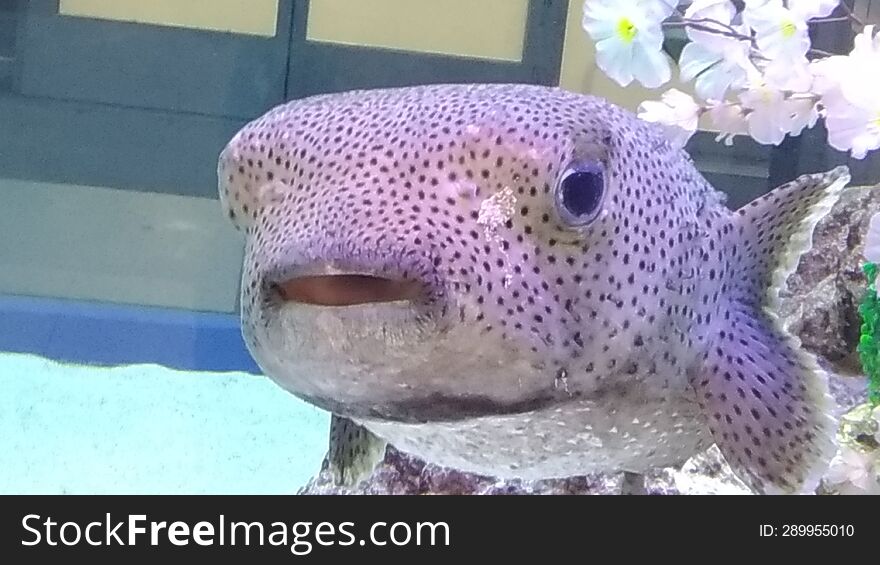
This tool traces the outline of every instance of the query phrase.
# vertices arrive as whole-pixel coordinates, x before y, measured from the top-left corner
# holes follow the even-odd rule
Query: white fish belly
[[[483,417],[454,422],[411,424],[371,421],[361,423],[396,447],[432,463],[474,473],[508,479],[515,478],[530,480],[564,477],[593,473],[626,471],[641,472],[654,468],[678,464],[711,445],[711,439],[700,418],[698,405],[690,400],[679,398],[649,401],[636,405],[617,405],[607,397],[601,401],[579,400],[545,409],[513,415]]]

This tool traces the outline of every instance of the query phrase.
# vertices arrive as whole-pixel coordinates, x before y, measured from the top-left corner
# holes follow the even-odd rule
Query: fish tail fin
[[[716,319],[720,322],[708,338],[701,364],[689,375],[716,443],[738,475],[760,492],[775,493],[812,492],[835,452],[836,423],[833,417],[833,401],[828,392],[827,377],[813,355],[801,349],[799,340],[787,333],[774,313],[780,290],[797,264],[799,256],[810,249],[815,225],[832,207],[851,177],[845,166],[828,172],[803,176],[774,190],[742,208],[733,216],[732,229],[738,245],[732,247],[734,280]]]
[[[328,452],[324,462],[324,468],[330,471],[336,486],[353,486],[371,475],[378,464],[384,459],[387,443],[362,426],[349,419],[333,414],[331,418]]]

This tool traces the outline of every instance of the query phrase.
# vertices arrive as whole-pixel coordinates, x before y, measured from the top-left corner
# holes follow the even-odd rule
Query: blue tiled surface
[[[261,373],[243,343],[237,315],[52,299],[0,295],[0,351],[35,354],[61,361],[94,365],[117,365],[152,363],[181,370],[202,371],[235,371]]]

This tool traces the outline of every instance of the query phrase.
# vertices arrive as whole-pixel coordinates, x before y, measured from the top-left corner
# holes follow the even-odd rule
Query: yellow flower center
[[[787,39],[792,37],[797,32],[797,27],[795,23],[791,20],[787,20],[782,23],[781,30],[782,36]]]
[[[626,43],[631,43],[634,39],[638,32],[638,30],[631,20],[625,17],[619,20],[617,28],[617,32],[621,39]]]

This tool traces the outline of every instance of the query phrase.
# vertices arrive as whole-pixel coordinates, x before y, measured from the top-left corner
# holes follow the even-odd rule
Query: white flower
[[[748,134],[748,125],[747,120],[741,105],[733,103],[717,103],[710,106],[708,113],[713,124],[719,131],[716,141],[723,141],[727,146],[732,145],[734,135],[743,135]]]
[[[803,15],[784,7],[781,0],[746,0],[746,6],[743,16],[745,22],[754,30],[756,44],[762,55],[771,60],[782,59],[795,59],[805,56],[810,47],[810,40],[806,20]]]
[[[686,19],[695,21],[699,29],[692,26],[685,28],[691,41],[684,48],[679,59],[679,64],[682,80],[689,81],[696,78],[695,89],[697,96],[705,100],[721,100],[729,88],[742,88],[748,80],[754,80],[760,74],[749,59],[750,41],[725,35],[733,30],[747,37],[749,30],[745,27],[731,25],[737,9],[729,0],[695,0],[688,8],[684,15]]]
[[[814,78],[813,91],[823,96],[823,104],[827,107],[845,106],[849,104],[864,106],[873,106],[872,100],[877,96],[879,73],[864,71],[880,68],[880,34],[873,36],[875,26],[866,26],[862,33],[857,35],[854,40],[854,47],[848,56],[833,56],[811,62],[809,69]]]
[[[874,35],[874,26],[866,26],[863,31],[854,38],[854,46],[849,56],[850,66],[842,77],[842,87],[844,96],[853,104],[866,108],[877,105],[877,96],[880,96],[880,42],[880,34]]]
[[[736,13],[736,7],[728,0],[695,0],[684,13],[685,19],[698,20],[712,20],[699,22],[700,27],[721,31],[726,31],[725,26],[730,26]],[[691,41],[699,43],[717,52],[723,50],[717,48],[715,44],[731,38],[703,29],[697,29],[688,25],[686,32]]]
[[[847,56],[833,56],[812,61],[809,66],[809,70],[813,77],[812,91],[822,97],[822,104],[828,110],[836,111],[850,105],[843,94],[843,84],[854,74],[855,68],[852,57]]]
[[[872,215],[865,241],[864,257],[868,261],[874,263],[880,263],[880,213]],[[873,411],[873,417],[880,425],[880,405]],[[880,441],[880,435],[877,440]]]
[[[880,62],[880,35],[875,35],[875,30],[873,25],[867,25],[854,39],[854,46],[851,55],[858,58],[864,57],[866,62],[874,61],[875,62]]]
[[[663,35],[661,23],[674,10],[676,2],[669,0],[589,0],[584,3],[582,26],[596,42],[596,54],[597,64],[603,72],[622,86],[627,86],[634,79],[649,88],[658,87],[669,80],[671,74],[669,62],[662,51]]]
[[[828,129],[828,142],[834,148],[845,151],[849,150],[854,158],[864,158],[869,151],[880,148],[880,73],[868,71],[872,69],[880,69],[880,36],[874,37],[873,26],[866,26],[865,30],[855,38],[854,47],[849,56],[834,56],[811,63],[810,68],[814,78],[813,91],[821,95]]]
[[[812,89],[814,77],[810,70],[809,62],[804,56],[790,60],[782,59],[769,62],[763,65],[763,85],[783,92],[785,100],[779,111],[788,116],[788,121],[784,128],[790,135],[797,136],[805,128],[814,126],[819,116],[818,97],[812,93]]]
[[[751,80],[755,80],[759,73],[749,59],[748,55],[750,47],[748,42],[718,35],[724,40],[708,44],[698,41],[689,42],[683,49],[679,60],[681,79],[688,82],[696,77],[695,92],[701,99],[722,100],[728,89],[740,89]]]
[[[682,148],[697,129],[701,108],[691,96],[676,89],[671,89],[662,94],[662,101],[645,101],[640,104],[638,116],[643,120],[660,124],[671,142]]]
[[[826,126],[828,130],[828,141],[831,146],[842,151],[849,150],[854,158],[861,159],[865,157],[868,152],[880,148],[880,99],[874,108],[865,109],[854,106],[834,112],[826,111]]]
[[[808,59],[804,56],[788,59],[778,59],[764,62],[762,70],[764,75],[760,79],[768,85],[781,90],[797,92],[807,92],[811,91],[813,80]]]
[[[788,2],[788,8],[800,17],[806,20],[813,18],[829,16],[839,4],[841,0],[796,0]]]
[[[843,485],[843,489],[839,489],[842,493],[875,494],[880,493],[880,489],[875,472],[873,458],[869,455],[853,449],[845,445],[832,461],[825,478],[827,482],[833,485]],[[845,487],[851,486],[858,490]]]
[[[782,142],[788,130],[790,122],[790,113],[787,107],[784,93],[777,89],[767,86],[757,86],[742,92],[739,97],[744,108],[748,109],[747,122],[749,135],[760,143],[777,145]]]
[[[816,97],[811,94],[788,93],[767,84],[752,87],[740,94],[740,100],[747,113],[748,134],[760,143],[778,145],[784,138],[786,134],[799,135],[803,129],[814,126],[819,116]]]

